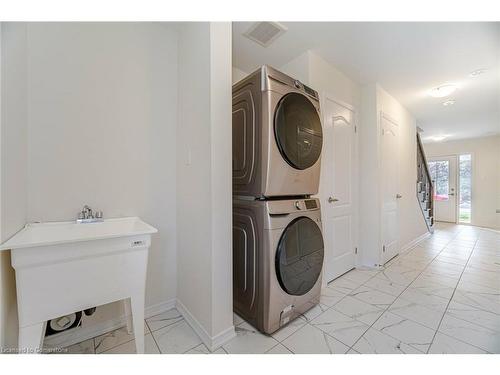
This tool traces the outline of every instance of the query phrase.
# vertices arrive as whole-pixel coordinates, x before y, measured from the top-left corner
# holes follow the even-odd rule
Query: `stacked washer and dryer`
[[[324,250],[319,199],[310,197],[318,192],[319,185],[322,136],[318,93],[300,82],[268,66],[264,66],[257,71],[235,84],[232,91],[233,167],[233,303],[234,311],[262,332],[271,333],[275,331],[319,303]]]

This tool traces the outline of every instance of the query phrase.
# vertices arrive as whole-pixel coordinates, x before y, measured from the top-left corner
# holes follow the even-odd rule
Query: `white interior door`
[[[455,223],[457,215],[456,213],[457,205],[456,195],[457,189],[457,156],[445,156],[443,157],[434,157],[428,160],[429,169],[434,188],[433,196],[434,202],[434,217],[436,221],[450,222]]]
[[[346,104],[341,103],[329,98],[325,97],[322,111],[324,115],[323,122],[324,131],[320,191],[322,206],[323,231],[325,247],[325,256],[324,275],[327,282],[332,280],[353,268],[355,264],[355,251],[354,238],[356,225],[355,221],[354,182],[356,168],[355,157],[355,129],[353,108]]]
[[[398,124],[383,113],[381,115],[381,140],[380,144],[381,156],[381,202],[382,258],[382,263],[386,262],[398,254],[399,250],[398,243],[399,234],[398,215],[398,201],[401,196],[399,192],[398,173],[399,148],[398,133]]]

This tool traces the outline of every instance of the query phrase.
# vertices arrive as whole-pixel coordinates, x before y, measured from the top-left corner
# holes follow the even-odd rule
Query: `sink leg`
[[[18,345],[19,353],[36,354],[40,354],[42,350],[44,329],[46,322],[41,322],[33,325],[28,326],[19,328],[18,339]]]
[[[136,350],[137,354],[144,354],[144,292],[133,295],[130,299],[131,301],[131,306],[133,323],[134,337],[135,335]]]
[[[132,312],[131,306],[131,302],[130,298],[128,298],[123,300],[124,309],[126,318],[126,324],[128,334],[132,334],[133,332]]]

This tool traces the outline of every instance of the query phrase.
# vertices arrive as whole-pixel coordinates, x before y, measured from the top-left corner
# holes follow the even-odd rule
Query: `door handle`
[[[329,203],[333,203],[338,201],[340,200],[332,197],[329,197],[328,200]]]
[[[403,196],[400,194],[396,194],[396,199],[401,199]]]

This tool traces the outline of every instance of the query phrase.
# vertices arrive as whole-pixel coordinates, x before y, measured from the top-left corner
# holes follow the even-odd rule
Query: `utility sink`
[[[157,229],[146,223],[137,217],[119,218],[107,219],[100,222],[89,223],[65,222],[32,223],[28,224],[14,236],[0,246],[0,250],[43,246],[103,239],[156,233]]]
[[[0,246],[0,250],[11,249],[11,264],[15,270],[19,325],[19,353],[39,353],[42,347],[46,321],[75,312],[117,301],[124,301],[127,328],[131,332],[133,328],[137,353],[144,353],[144,301],[148,254],[151,243],[151,236],[158,230],[136,217],[109,219],[91,223],[59,222],[28,224],[14,236]]]

